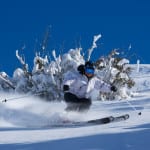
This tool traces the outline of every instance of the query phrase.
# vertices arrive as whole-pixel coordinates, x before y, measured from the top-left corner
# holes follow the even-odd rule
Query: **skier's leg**
[[[75,95],[71,93],[68,92],[64,94],[64,99],[67,104],[67,106],[65,110],[68,111],[78,111],[79,105],[78,100],[79,102],[79,98]]]
[[[64,98],[66,103],[67,103],[67,107],[66,110],[69,111],[81,111],[79,112],[84,111],[90,110],[89,109],[91,105],[91,100],[86,98],[79,98],[75,95],[71,93],[68,92],[64,94]]]
[[[80,100],[79,107],[79,111],[88,111],[91,105],[92,104],[90,99],[85,98],[81,98]]]
[[[64,94],[64,99],[66,103],[78,103],[79,99],[77,96],[69,92],[68,92]]]

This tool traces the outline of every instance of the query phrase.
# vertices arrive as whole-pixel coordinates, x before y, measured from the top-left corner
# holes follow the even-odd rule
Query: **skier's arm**
[[[106,93],[111,92],[111,86],[103,81],[99,81],[99,89],[101,92],[105,92]]]
[[[99,80],[98,81],[96,85],[96,88],[102,92],[108,93],[112,91],[115,92],[117,91],[117,88],[116,87],[109,84],[103,81]]]
[[[74,80],[72,79],[70,80],[68,80],[63,83],[63,91],[65,92],[69,91],[71,85],[73,84]]]
[[[69,86],[67,85],[63,85],[63,91],[65,92],[69,91]]]

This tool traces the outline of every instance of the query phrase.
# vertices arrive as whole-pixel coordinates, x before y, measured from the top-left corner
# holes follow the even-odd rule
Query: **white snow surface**
[[[150,141],[149,143],[150,135],[150,65],[139,65],[139,71],[137,72],[137,66],[133,64],[134,70],[132,76],[136,84],[134,90],[133,96],[134,97],[122,100],[104,101],[94,101],[89,111],[85,113],[65,112],[64,110],[66,106],[64,102],[48,102],[31,96],[27,97],[23,95],[1,94],[0,97],[0,150],[69,150],[150,150]],[[89,126],[85,127],[74,127],[76,126],[68,127],[54,127],[54,125],[58,125],[63,123],[65,121],[81,121],[109,116],[116,116],[129,113],[130,117],[128,120],[119,122],[102,125]],[[1,102],[6,99],[11,99],[5,103]],[[137,115],[140,111],[143,115]]]

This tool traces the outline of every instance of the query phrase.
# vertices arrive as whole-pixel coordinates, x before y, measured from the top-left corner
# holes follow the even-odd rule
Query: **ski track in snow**
[[[93,104],[90,110],[86,113],[68,113],[64,111],[65,107],[65,103],[61,102],[61,103],[54,102],[52,103],[44,101],[34,97],[30,97],[26,98],[9,101],[5,103],[0,103],[0,149],[30,149],[28,150],[37,149],[60,149],[71,150],[79,149],[88,150],[104,150],[108,149],[114,150],[118,149],[123,150],[141,150],[143,147],[143,150],[149,150],[150,144],[149,145],[150,131],[150,89],[150,65],[142,65],[139,73],[134,72],[132,76],[135,77],[136,83],[136,90],[139,92],[132,98],[127,99],[131,105],[128,104],[126,100],[104,101],[93,101]],[[55,128],[50,126],[61,123],[66,120],[71,120],[82,121],[92,119],[100,118],[111,115],[115,116],[125,114],[130,113],[130,118],[125,121],[103,125],[98,125],[86,127]],[[8,98],[17,97],[17,95],[4,95],[6,94],[0,96],[1,100]],[[142,116],[137,114],[142,111]],[[136,108],[136,110],[133,110],[132,106]]]

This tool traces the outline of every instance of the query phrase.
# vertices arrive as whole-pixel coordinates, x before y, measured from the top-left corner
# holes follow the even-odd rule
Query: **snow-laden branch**
[[[4,77],[3,76],[4,73],[2,72],[0,75],[0,79],[2,80],[8,85],[12,88],[15,89],[15,87],[12,82]]]
[[[55,49],[54,51],[53,49],[52,54],[53,56],[58,68],[59,72],[61,72],[61,68],[60,63],[61,61],[60,54],[57,60]]]
[[[131,47],[131,43],[128,48],[128,50],[131,50],[132,46]]]
[[[140,60],[137,60],[137,73],[139,73],[139,68],[140,70],[139,64],[140,66]]]
[[[23,70],[26,72],[28,72],[28,63],[27,65],[21,56],[19,56],[18,50],[16,50],[16,56],[20,62],[23,66]]]
[[[25,65],[25,62],[21,56],[20,57],[17,49],[16,51],[16,56],[22,65]]]
[[[124,58],[123,59],[119,61],[117,65],[120,66],[127,64],[129,64],[129,60]]]
[[[95,47],[96,49],[97,47],[97,46],[96,42],[101,38],[101,34],[97,35],[95,35],[93,39],[93,43],[92,46],[88,51],[88,56],[87,60],[89,61],[92,53]]]

